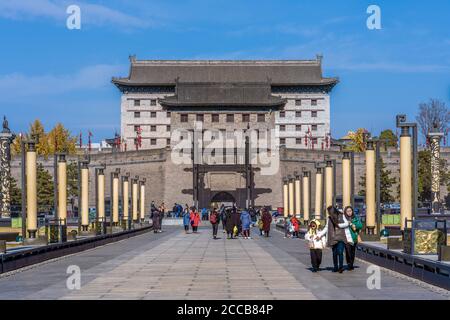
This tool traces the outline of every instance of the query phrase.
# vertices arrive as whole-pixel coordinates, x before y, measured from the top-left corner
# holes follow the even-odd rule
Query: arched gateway
[[[211,199],[211,200],[210,204],[211,208],[221,208],[219,207],[223,204],[226,206],[232,206],[236,201],[234,197],[228,192],[220,191],[222,192],[217,192]]]

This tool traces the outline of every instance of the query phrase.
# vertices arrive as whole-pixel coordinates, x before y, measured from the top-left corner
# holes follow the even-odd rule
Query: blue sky
[[[333,1],[329,0],[313,1],[220,0],[154,1],[124,0],[92,1],[40,0],[0,0],[0,115],[6,114],[14,131],[25,131],[33,119],[40,118],[48,129],[60,121],[74,133],[93,131],[95,141],[111,136],[120,129],[120,93],[110,82],[111,76],[127,76],[130,54],[136,54],[138,59],[312,59],[320,52],[323,56],[324,76],[339,76],[340,82],[333,91],[331,98],[331,120],[333,137],[340,137],[349,130],[364,127],[377,134],[382,129],[395,128],[395,113],[406,113],[411,120],[415,117],[418,103],[437,97],[450,105],[450,2],[445,0],[425,1],[367,1],[361,0]],[[81,7],[81,30],[69,30],[66,26],[66,7],[75,3]],[[371,3],[381,7],[381,30],[369,30],[366,26],[367,8]]]

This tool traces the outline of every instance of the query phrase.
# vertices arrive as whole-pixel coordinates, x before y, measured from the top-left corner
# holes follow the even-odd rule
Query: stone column
[[[294,212],[295,208],[294,193],[294,180],[291,176],[289,179],[288,189],[289,191],[289,216],[293,216],[295,214]]]
[[[316,172],[315,181],[316,182],[315,187],[315,219],[320,219],[322,215],[323,209],[323,177],[322,168],[318,167]]]
[[[88,231],[89,223],[89,208],[88,204],[89,186],[89,172],[88,163],[86,162],[82,162],[81,165],[81,200],[80,204],[81,220],[82,231]]]
[[[344,151],[343,155],[342,164],[342,207],[343,209],[348,206],[351,206],[351,161],[350,152]]]
[[[333,162],[329,160],[327,162],[326,160],[325,175],[325,209],[329,207],[334,205],[333,200],[334,196],[334,192],[333,188],[334,182]],[[326,217],[328,216],[328,212],[329,211],[325,210],[326,213]]]
[[[140,218],[141,222],[144,222],[145,216],[145,182],[143,181],[141,181],[140,188]]]
[[[15,137],[14,134],[10,133],[8,128],[4,128],[2,132],[0,132],[0,217],[10,217],[11,213],[11,201],[10,197],[11,171],[10,163],[11,157],[10,145]]]
[[[58,218],[61,224],[65,224],[67,217],[67,163],[64,155],[60,155],[57,165],[58,185]]]
[[[376,160],[375,152],[373,142],[369,140],[367,143],[367,147],[365,152],[366,162],[366,179],[365,183],[366,201],[366,234],[374,234],[374,230],[376,225],[376,187],[376,176],[375,172]]]
[[[289,214],[289,203],[288,184],[288,180],[285,178],[283,182],[283,212],[284,218],[287,218]]]
[[[135,222],[137,222],[138,218],[138,183],[137,179],[132,179],[132,220]]]
[[[431,195],[432,209],[432,213],[440,213],[440,151],[440,143],[443,133],[438,132],[437,126],[434,126],[433,130],[428,135],[430,145],[431,153]]]
[[[129,214],[129,181],[127,176],[124,176],[123,179],[122,196],[123,202],[122,207],[123,205],[123,219],[127,224],[128,226]]]
[[[27,196],[26,200],[27,206],[27,216],[26,221],[28,234],[30,239],[35,239],[38,225],[37,224],[37,161],[36,163],[37,158],[35,144],[34,142],[28,142],[28,149],[26,153],[26,188]]]
[[[112,186],[112,207],[111,211],[112,217],[112,223],[115,227],[118,224],[119,220],[119,175],[118,171],[113,173]]]
[[[97,206],[98,210],[97,214],[98,220],[99,222],[104,223],[105,221],[105,178],[104,169],[100,167],[97,171]]]
[[[295,183],[294,187],[295,191],[295,215],[298,219],[301,215],[301,184],[300,177],[301,176],[297,175],[295,177]]]
[[[405,218],[411,221],[412,215],[412,166],[411,143],[411,137],[409,127],[401,127],[402,130],[400,140],[400,201],[401,209],[400,207],[401,219],[401,229],[404,230],[405,226]]]
[[[302,181],[303,201],[302,199],[303,207],[303,213],[304,221],[307,222],[310,220],[310,172],[304,170],[303,175]]]

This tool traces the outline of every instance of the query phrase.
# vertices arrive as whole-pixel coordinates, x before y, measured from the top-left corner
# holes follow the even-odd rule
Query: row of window
[[[305,139],[303,138],[295,138],[295,141],[297,145],[302,145],[305,141]],[[317,144],[318,142],[318,138],[312,138],[307,140],[311,142],[313,143],[311,144]],[[286,144],[286,138],[280,138],[280,144]]]
[[[140,118],[141,116],[141,112],[139,111],[134,111],[134,118]],[[151,113],[150,111],[150,118],[155,118],[157,117],[157,113],[156,111],[152,111]],[[171,117],[171,112],[166,112],[166,117],[169,118]]]
[[[152,132],[156,132],[157,130],[157,125],[150,125],[150,131]],[[140,125],[135,125],[134,127],[134,131],[137,132],[142,129]],[[171,126],[169,125],[164,125],[162,126],[166,127],[166,131],[169,132],[170,132],[171,128]]]
[[[303,100],[310,100],[308,99],[296,99],[295,101],[295,105],[297,106],[301,106]],[[315,106],[317,106],[318,102],[318,99],[311,99],[311,101],[310,105]],[[156,106],[157,104],[157,100],[155,99],[150,99],[150,105],[152,106]],[[135,99],[134,102],[134,106],[141,106],[141,100],[137,99]]]
[[[226,114],[226,122],[229,123],[234,123],[235,119],[235,114]],[[211,118],[211,122],[220,122],[220,115],[218,114],[210,114]],[[250,114],[241,114],[241,121],[244,122],[250,122]],[[189,116],[188,118],[188,114],[180,114],[180,122],[188,122]],[[205,114],[196,114],[196,121],[203,122],[205,118]],[[257,121],[260,122],[265,122],[265,114],[257,114]]]
[[[300,106],[302,105],[302,101],[306,100],[310,100],[308,99],[297,99],[295,100],[295,104],[296,106]],[[317,106],[318,104],[318,99],[311,99],[311,101],[310,105],[313,106]]]
[[[295,117],[302,117],[302,112],[305,113],[306,111],[302,110],[304,111],[295,111]],[[318,111],[314,110],[309,112],[311,112],[311,117],[317,117],[318,115]],[[279,115],[281,119],[282,118],[286,117],[286,111],[280,111]]]
[[[311,131],[317,131],[318,127],[318,125],[316,124],[312,124],[311,127]],[[295,125],[295,131],[301,131],[302,129],[302,125]],[[279,125],[279,130],[282,131],[286,131],[286,125]]]
[[[295,142],[297,145],[301,145],[305,143],[304,138],[297,138],[296,137]],[[151,138],[150,141],[150,145],[157,145],[157,139],[155,138]],[[318,138],[314,137],[315,138],[311,138],[310,142],[313,144],[317,145],[318,141]],[[286,144],[286,138],[280,138],[280,144]],[[168,147],[171,143],[171,139],[169,138],[166,139],[166,144]],[[137,143],[137,139],[135,139],[135,143]],[[183,137],[181,137],[181,140],[183,140]]]
[[[157,102],[156,99],[150,99],[150,105],[152,106],[156,106],[157,103],[155,102]],[[134,100],[134,106],[141,106],[141,100]]]

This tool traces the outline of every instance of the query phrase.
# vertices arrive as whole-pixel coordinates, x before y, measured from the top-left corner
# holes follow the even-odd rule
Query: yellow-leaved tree
[[[350,142],[346,149],[351,151],[358,152],[364,152],[366,149],[365,139],[366,135],[368,132],[365,128],[360,128],[355,131],[349,131],[347,135],[350,140]]]

